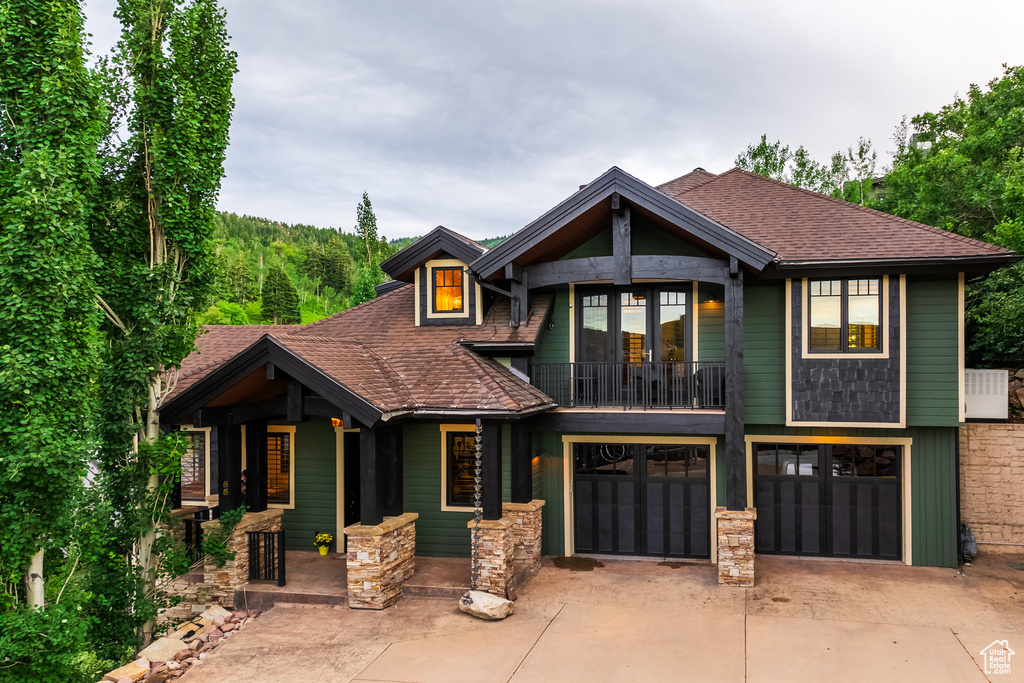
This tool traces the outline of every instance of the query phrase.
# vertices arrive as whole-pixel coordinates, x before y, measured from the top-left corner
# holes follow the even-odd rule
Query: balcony
[[[533,363],[530,370],[531,383],[563,407],[588,408],[611,407],[650,409],[702,409],[723,410],[725,406],[725,364],[720,362],[577,362],[573,363]]]

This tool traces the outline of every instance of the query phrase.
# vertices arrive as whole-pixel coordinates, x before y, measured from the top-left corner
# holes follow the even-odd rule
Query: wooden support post
[[[628,207],[620,205],[619,195],[616,193],[612,195],[613,212],[612,217],[613,238],[614,284],[619,285],[627,285],[632,283],[632,265],[630,211]]]
[[[275,379],[275,365],[272,363],[267,363],[265,367],[266,369],[266,379],[271,380]]]
[[[502,463],[501,459],[502,447],[501,441],[502,433],[502,424],[497,422],[484,422],[483,426],[482,459],[482,497],[483,519],[488,520],[497,520],[502,518],[502,493],[501,489],[502,471]]]
[[[219,477],[218,493],[219,497],[219,506],[221,513],[237,508],[243,502],[241,494],[241,458],[242,448],[241,425],[232,425],[215,426],[218,441]]]
[[[360,431],[359,467],[360,495],[360,524],[367,526],[375,526],[383,522],[383,514],[380,477],[382,476],[379,465],[379,430],[363,426]]]
[[[384,516],[398,516],[403,514],[403,430],[401,425],[380,429],[379,439],[381,448],[380,473],[384,480],[382,507]]]
[[[531,434],[524,422],[516,422],[511,425],[510,443],[511,459],[511,503],[528,503],[533,500],[531,444]]]
[[[307,420],[304,408],[303,398],[304,388],[300,382],[292,380],[288,382],[287,395],[287,420],[290,422],[303,422]]]
[[[247,507],[253,512],[261,512],[267,509],[268,478],[267,429],[267,421],[262,419],[246,421],[246,489],[245,498]]]
[[[744,510],[748,503],[746,499],[746,452],[744,438],[745,409],[744,404],[744,352],[743,303],[743,273],[735,257],[730,257],[730,277],[725,284],[725,436],[726,506],[731,511]]]

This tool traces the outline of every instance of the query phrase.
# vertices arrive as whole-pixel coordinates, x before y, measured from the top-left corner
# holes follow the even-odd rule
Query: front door
[[[587,553],[707,558],[710,554],[710,507],[709,447],[704,445],[588,443],[574,443],[573,448],[574,470],[574,525],[575,551]]]
[[[761,553],[899,560],[902,556],[901,447],[892,445],[759,443],[754,445],[755,470],[754,491],[758,515],[755,525],[755,549]]]

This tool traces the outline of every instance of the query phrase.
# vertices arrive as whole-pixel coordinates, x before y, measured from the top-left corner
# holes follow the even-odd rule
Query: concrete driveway
[[[232,680],[279,682],[369,681],[458,683],[568,681],[903,681],[1024,681],[1024,572],[1007,564],[1024,558],[999,555],[981,558],[963,571],[883,564],[768,557],[757,558],[758,585],[750,590],[717,586],[714,567],[706,564],[608,560],[599,563],[545,559],[544,570],[521,591],[514,616],[502,622],[482,622],[460,613],[453,599],[407,598],[385,612],[352,611],[344,607],[277,605],[183,676],[185,683],[211,683]],[[1009,674],[985,676],[982,648],[1003,639],[1016,653]]]

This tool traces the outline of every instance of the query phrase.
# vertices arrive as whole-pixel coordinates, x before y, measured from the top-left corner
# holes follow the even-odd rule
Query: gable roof
[[[740,261],[760,270],[773,260],[774,255],[771,251],[724,225],[683,204],[616,167],[613,167],[599,177],[483,255],[471,264],[471,269],[484,279],[497,275],[504,266],[521,258],[534,246],[550,238],[571,222],[608,200],[615,193],[642,209],[655,215],[690,234],[698,240],[735,257]]]
[[[942,263],[1013,258],[1013,251],[957,235],[948,231],[918,223],[734,168],[728,172],[694,182],[692,173],[659,186],[659,190],[776,253],[779,267],[851,263]]]
[[[416,327],[414,323],[414,286],[405,285],[370,301],[306,326],[259,326],[247,328],[214,327],[199,340],[199,351],[189,356],[183,364],[187,374],[163,406],[168,416],[190,412],[202,405],[207,396],[270,362],[366,424],[404,414],[530,413],[555,406],[544,393],[516,377],[496,360],[481,357],[461,344],[466,340],[500,343],[515,339],[532,342],[551,301],[542,297],[533,303],[527,324],[516,331],[500,324],[479,327]]]
[[[395,280],[412,282],[412,274],[414,270],[439,254],[446,253],[468,264],[487,251],[486,247],[443,226],[439,226],[430,232],[381,263],[381,269]]]

